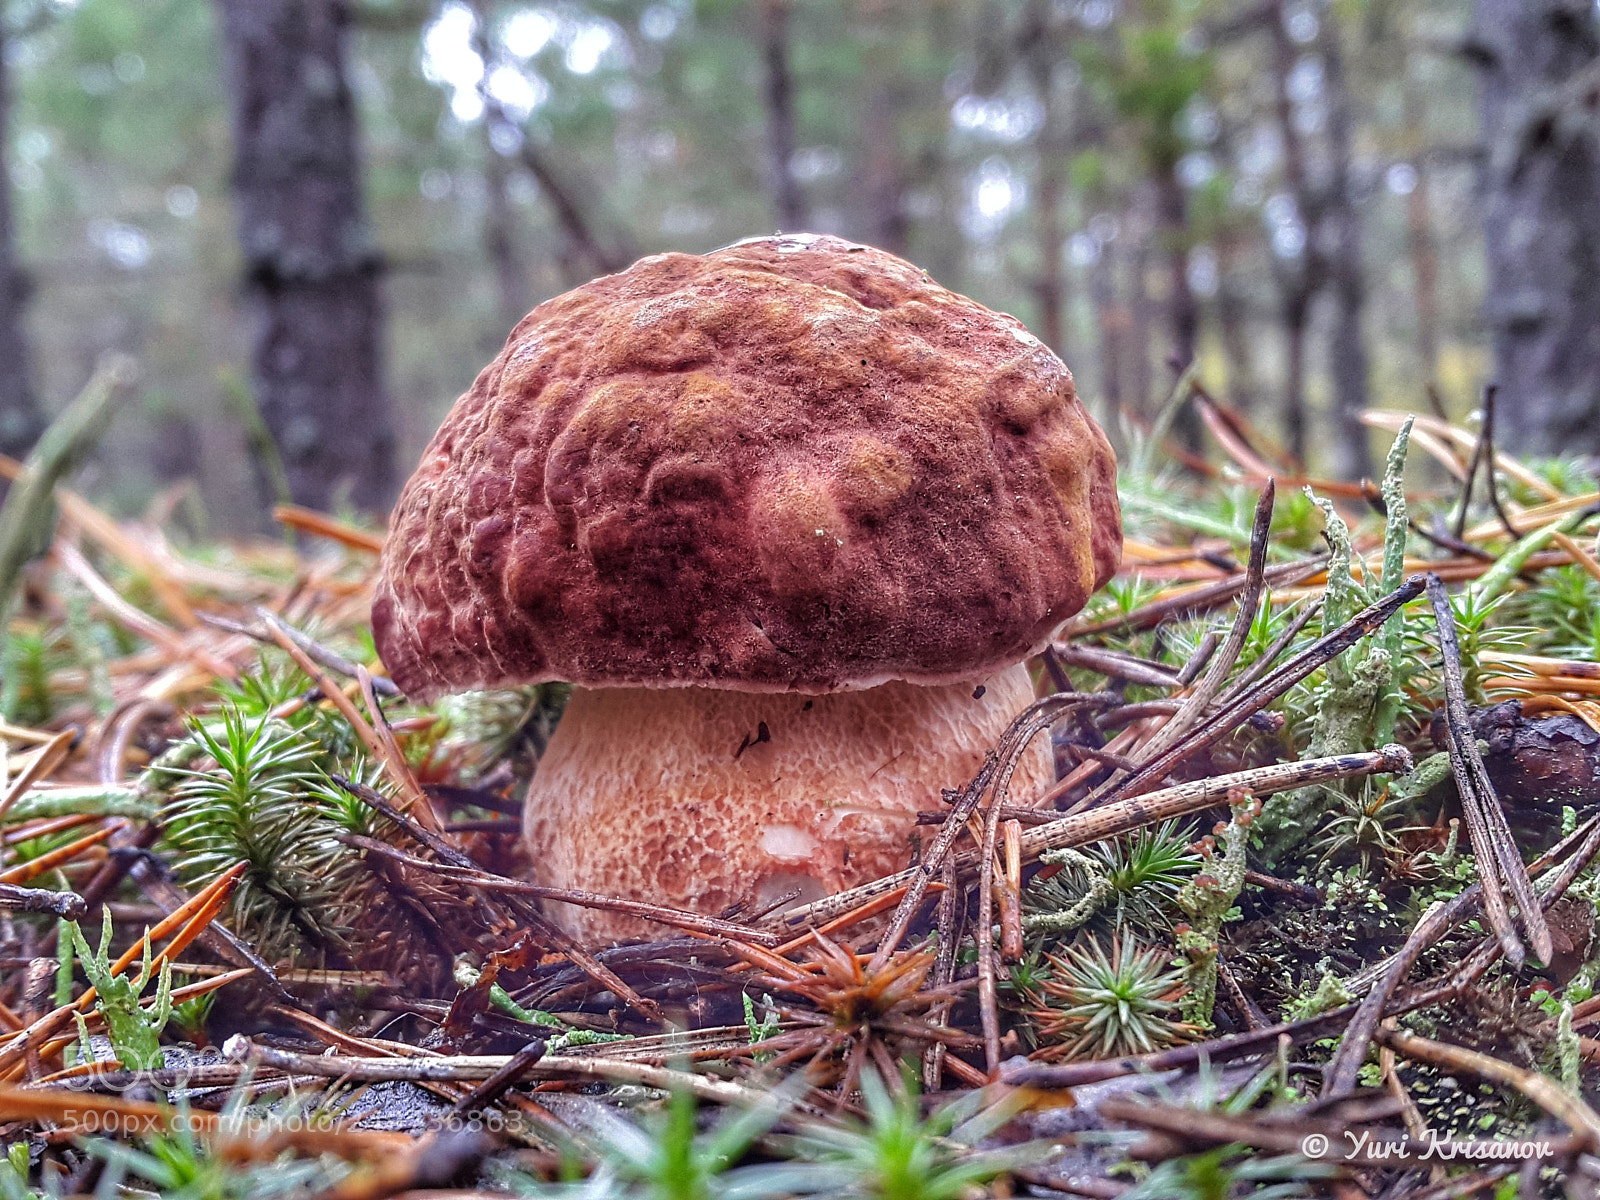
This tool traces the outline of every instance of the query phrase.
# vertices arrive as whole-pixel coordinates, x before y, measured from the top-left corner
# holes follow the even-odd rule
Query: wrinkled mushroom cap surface
[[[749,240],[707,255],[659,254],[539,305],[446,418],[400,498],[389,532],[373,613],[378,649],[398,685],[420,699],[453,690],[559,680],[591,686],[709,686],[751,691],[829,692],[899,681],[948,683],[1019,661],[1035,649],[1116,570],[1121,543],[1113,451],[1076,396],[1067,367],[1017,321],[942,287],[896,256],[827,236],[779,236]]]

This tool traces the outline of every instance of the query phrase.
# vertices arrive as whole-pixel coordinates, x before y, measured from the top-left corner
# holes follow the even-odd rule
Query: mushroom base
[[[865,690],[811,696],[793,693],[757,694],[697,688],[575,690],[528,791],[523,825],[537,883],[716,914],[741,901],[761,906],[798,887],[802,903],[903,869],[918,839],[934,833],[915,826],[916,812],[942,808],[941,791],[969,781],[1012,719],[1035,698],[1027,670],[1018,665],[980,682],[931,687],[896,682]],[[599,910],[551,902],[546,907],[553,921],[584,943],[668,935],[658,924]],[[1054,778],[1050,753],[1043,737],[1031,744],[1011,783],[1011,802],[1026,803]]]

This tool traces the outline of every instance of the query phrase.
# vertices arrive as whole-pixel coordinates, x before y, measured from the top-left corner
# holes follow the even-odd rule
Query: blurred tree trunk
[[[1124,367],[1124,336],[1130,323],[1128,309],[1118,303],[1115,284],[1115,243],[1109,241],[1099,246],[1099,252],[1091,267],[1089,279],[1090,297],[1097,315],[1100,347],[1100,385],[1110,423],[1119,425],[1123,415],[1124,397],[1122,374]]]
[[[486,121],[484,138],[486,203],[482,234],[484,250],[494,276],[502,331],[489,333],[493,343],[491,354],[497,351],[504,333],[509,331],[529,309],[525,274],[515,237],[515,217],[509,197],[510,165],[498,151],[490,124]],[[507,127],[512,135],[521,137],[514,128]]]
[[[485,109],[482,128],[486,200],[482,231],[483,248],[495,281],[500,327],[484,331],[488,358],[497,353],[506,334],[530,308],[526,272],[516,241],[515,230],[516,221],[509,194],[512,171],[505,152],[516,153],[524,137],[489,90],[488,79],[497,66],[488,33],[491,16],[489,0],[474,0],[472,8],[478,19],[473,30],[473,47],[486,67],[477,89]]]
[[[1284,177],[1305,237],[1303,251],[1297,256],[1282,255],[1274,245],[1274,272],[1278,285],[1281,321],[1286,344],[1282,423],[1288,450],[1297,462],[1305,463],[1308,441],[1308,416],[1306,402],[1306,345],[1312,302],[1320,283],[1321,267],[1315,235],[1319,205],[1310,188],[1306,169],[1304,145],[1294,119],[1294,106],[1289,83],[1297,52],[1287,30],[1284,4],[1279,0],[1268,24],[1273,40],[1273,72],[1275,111],[1283,148]]]
[[[1308,438],[1308,416],[1305,401],[1306,369],[1306,344],[1311,312],[1312,291],[1302,284],[1291,284],[1285,292],[1280,310],[1286,342],[1285,389],[1283,420],[1284,435],[1288,450],[1297,463],[1305,464]]]
[[[1415,186],[1407,197],[1407,245],[1412,268],[1417,325],[1417,353],[1425,381],[1433,382],[1437,377],[1439,353],[1438,258],[1432,227],[1429,172],[1426,161],[1426,139],[1423,98],[1420,86],[1411,78],[1408,70],[1404,94],[1404,113],[1406,146],[1416,172]]]
[[[1128,356],[1129,378],[1126,389],[1134,411],[1140,418],[1154,418],[1151,409],[1152,374],[1151,369],[1151,349],[1154,342],[1155,313],[1148,286],[1149,252],[1146,239],[1141,239],[1127,256],[1128,302],[1130,313],[1130,352]]]
[[[909,223],[904,203],[905,181],[899,142],[898,119],[898,100],[893,82],[879,75],[869,86],[864,121],[865,155],[861,194],[866,206],[865,224],[869,231],[869,240],[879,247],[901,256],[909,253]]]
[[[1072,148],[1075,106],[1062,103],[1055,68],[1064,53],[1059,31],[1054,27],[1051,7],[1041,0],[1035,0],[1026,8],[1019,41],[1042,116],[1038,142],[1039,161],[1034,206],[1039,271],[1032,285],[1039,311],[1039,335],[1054,352],[1065,356],[1064,337],[1065,284],[1062,260],[1063,240],[1060,211],[1064,190],[1063,168]]]
[[[1179,374],[1194,362],[1197,351],[1200,317],[1199,306],[1188,279],[1189,220],[1186,194],[1177,173],[1177,160],[1163,164],[1155,180],[1160,234],[1167,276],[1167,315],[1169,327],[1169,365]],[[1197,453],[1202,449],[1201,423],[1197,407],[1186,403],[1176,414],[1172,425],[1173,433],[1186,448]]]
[[[1039,264],[1039,272],[1032,285],[1039,308],[1039,333],[1043,341],[1058,355],[1065,354],[1064,329],[1065,286],[1061,260],[1063,243],[1059,214],[1062,190],[1058,159],[1053,154],[1043,154],[1040,166],[1035,203]]]
[[[1248,302],[1241,287],[1237,267],[1241,237],[1236,229],[1226,227],[1216,239],[1219,281],[1216,299],[1217,321],[1228,369],[1228,398],[1233,407],[1246,414],[1255,407],[1257,386],[1254,359],[1250,343]]]
[[[343,50],[349,15],[341,0],[218,0],[230,76],[235,146],[234,185],[248,293],[259,317],[252,371],[256,402],[278,448],[294,501],[323,508],[343,497],[366,508],[383,509],[394,499],[394,439],[383,381],[380,260],[365,218],[355,106],[345,75]]]
[[[1369,357],[1363,324],[1366,296],[1366,277],[1362,254],[1361,221],[1352,188],[1353,137],[1352,100],[1346,81],[1339,27],[1334,20],[1325,21],[1323,44],[1328,115],[1328,138],[1331,172],[1323,221],[1329,236],[1326,251],[1319,245],[1318,254],[1325,254],[1336,305],[1336,316],[1329,348],[1330,372],[1338,430],[1336,469],[1342,478],[1359,479],[1373,475],[1369,431],[1359,418],[1369,405]]]
[[[1600,162],[1600,145],[1592,122],[1600,91],[1600,55],[1591,0],[1477,0],[1473,54],[1482,69],[1482,118],[1489,159],[1484,187],[1489,280],[1487,312],[1500,388],[1499,431],[1508,447],[1533,452],[1600,451]]]
[[[790,0],[760,0],[760,15],[769,155],[775,207],[780,228],[789,231],[803,231],[810,225],[805,196],[792,168],[796,145],[793,77],[790,64],[789,36]]]
[[[30,359],[24,321],[29,282],[17,259],[12,212],[9,176],[3,171],[8,156],[0,150],[0,451],[15,458],[25,457],[42,430],[44,423],[32,384]],[[6,55],[7,43],[5,25],[0,20],[0,148],[9,147],[9,82]]]

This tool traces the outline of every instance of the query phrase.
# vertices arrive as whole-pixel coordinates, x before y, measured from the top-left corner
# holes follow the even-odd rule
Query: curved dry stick
[[[130,741],[144,720],[153,715],[172,713],[172,706],[164,701],[147,698],[140,698],[120,707],[102,725],[93,751],[100,783],[117,786],[122,782],[126,752]]]
[[[1142,763],[1151,761],[1175,744],[1205,716],[1207,708],[1221,691],[1228,673],[1236,663],[1253,624],[1263,590],[1271,520],[1275,497],[1275,481],[1269,477],[1258,500],[1253,519],[1250,557],[1246,572],[1246,583],[1240,598],[1238,611],[1227,638],[1179,712],[1155,734],[1140,755]]]
[[[1525,953],[1511,922],[1502,886],[1509,888],[1531,946],[1541,962],[1549,963],[1553,951],[1551,935],[1495,790],[1478,751],[1467,708],[1455,615],[1442,583],[1436,575],[1427,576],[1427,591],[1439,633],[1446,698],[1445,711],[1451,762],[1484,888],[1484,909],[1500,940],[1509,961],[1520,967]]]

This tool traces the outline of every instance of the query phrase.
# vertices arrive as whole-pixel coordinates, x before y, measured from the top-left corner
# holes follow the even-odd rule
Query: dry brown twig
[[[1480,1052],[1400,1031],[1380,1027],[1373,1033],[1373,1040],[1412,1060],[1427,1063],[1450,1073],[1469,1074],[1493,1083],[1514,1088],[1543,1109],[1567,1124],[1591,1151],[1600,1146],[1600,1116],[1584,1101],[1568,1092],[1555,1080],[1538,1072],[1521,1068]]]
[[[1065,816],[1022,832],[1019,845],[1024,861],[1032,861],[1044,850],[1082,845],[1224,803],[1230,790],[1245,790],[1258,797],[1311,784],[1375,773],[1407,773],[1412,767],[1411,755],[1404,748],[1394,744],[1377,751],[1272,765],[1196,781],[1121,800],[1084,813]],[[926,872],[924,867],[914,867],[837,895],[780,913],[774,920],[785,928],[798,928],[834,916],[882,894],[909,885]],[[968,873],[977,864],[975,854],[957,855],[958,868]]]
[[[1550,962],[1552,951],[1551,935],[1497,795],[1479,753],[1467,710],[1454,612],[1438,576],[1428,576],[1427,591],[1439,633],[1446,701],[1444,710],[1450,745],[1450,759],[1483,883],[1484,908],[1500,940],[1507,958],[1519,967],[1526,956],[1506,908],[1505,889],[1518,906],[1519,920],[1540,962]]]

